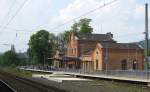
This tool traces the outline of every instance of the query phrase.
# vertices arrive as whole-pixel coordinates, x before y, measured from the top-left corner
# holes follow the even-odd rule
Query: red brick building
[[[86,34],[74,35],[74,33],[71,33],[70,36],[69,41],[67,45],[67,53],[63,59],[63,61],[60,61],[63,67],[70,68],[84,69],[85,71],[102,70],[130,70],[137,69],[142,70],[144,67],[144,51],[142,47],[134,43],[118,43],[113,39],[113,35],[111,33],[103,34]],[[63,62],[65,63],[62,63]]]

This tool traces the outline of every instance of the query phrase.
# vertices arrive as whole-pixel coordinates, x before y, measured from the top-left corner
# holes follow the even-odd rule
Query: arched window
[[[98,69],[98,58],[96,61],[96,69]]]
[[[138,69],[138,65],[137,60],[133,60],[132,66],[133,70],[134,70]]]
[[[121,66],[122,70],[127,70],[127,60],[125,59],[121,61]]]

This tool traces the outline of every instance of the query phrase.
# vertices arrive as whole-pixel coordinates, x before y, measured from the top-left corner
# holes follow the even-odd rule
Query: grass
[[[51,74],[49,73],[37,72],[29,71],[19,70],[16,68],[10,67],[6,67],[8,68],[2,68],[0,69],[10,73],[14,74],[18,76],[25,77],[32,77],[32,74]]]
[[[3,70],[10,73],[14,74],[18,76],[25,77],[32,77],[32,72],[30,71],[21,71],[16,68],[8,67],[6,68],[2,68],[2,70]]]
[[[150,92],[150,88],[144,87],[143,85],[139,84],[134,84],[119,82],[111,81],[99,80],[95,80],[96,84],[97,83],[103,84],[108,90],[111,90],[111,92]]]

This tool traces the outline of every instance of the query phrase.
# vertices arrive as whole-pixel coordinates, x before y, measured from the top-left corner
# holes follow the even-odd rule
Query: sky
[[[28,43],[30,36],[40,29],[44,29],[48,31],[57,35],[57,34],[61,33],[65,30],[69,30],[71,25],[76,21],[77,21],[81,18],[90,18],[92,19],[91,26],[94,28],[93,33],[100,33],[104,34],[105,33],[110,32],[114,35],[114,39],[119,42],[123,43],[140,41],[144,39],[144,34],[143,34],[145,26],[144,24],[145,18],[144,19],[145,14],[145,10],[144,12],[145,7],[145,3],[146,3],[150,4],[150,0],[117,0],[113,3],[99,9],[93,12],[83,16],[70,22],[68,21],[80,16],[81,15],[98,7],[102,6],[106,3],[113,1],[114,0],[0,0],[0,52],[4,52],[10,49],[10,44],[14,44],[17,51],[21,51],[22,52],[26,51],[28,47]],[[67,22],[68,23],[62,26],[58,26],[60,25]],[[24,1],[26,3],[23,5]],[[150,13],[149,16],[150,18]]]

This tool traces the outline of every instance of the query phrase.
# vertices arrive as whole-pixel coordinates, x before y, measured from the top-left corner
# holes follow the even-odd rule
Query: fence
[[[35,69],[39,70],[52,71],[58,71],[62,72],[75,73],[83,74],[98,75],[108,76],[121,77],[133,78],[142,79],[150,79],[150,71],[142,70],[144,71],[140,70],[111,70],[103,71],[105,70],[90,71],[85,71],[81,69],[71,69],[59,68],[47,67],[49,66],[44,67],[30,66],[24,66],[20,68],[25,69]]]

